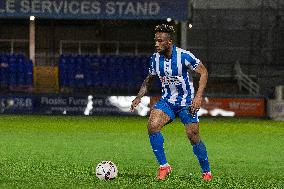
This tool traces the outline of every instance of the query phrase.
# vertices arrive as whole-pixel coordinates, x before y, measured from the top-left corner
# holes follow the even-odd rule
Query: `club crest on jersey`
[[[178,76],[162,76],[164,77],[160,77],[160,81],[164,84],[167,85],[172,84],[177,85],[181,84],[181,81],[180,81]]]

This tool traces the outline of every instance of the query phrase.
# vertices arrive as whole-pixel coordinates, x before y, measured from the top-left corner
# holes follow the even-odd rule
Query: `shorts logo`
[[[178,76],[170,76],[172,77],[168,76],[162,76],[164,77],[160,77],[160,81],[164,84],[167,85],[172,84],[177,85],[181,84],[181,81],[180,81]]]

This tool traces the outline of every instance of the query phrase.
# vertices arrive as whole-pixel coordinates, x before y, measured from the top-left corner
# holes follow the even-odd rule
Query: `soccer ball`
[[[110,161],[103,161],[99,163],[96,167],[96,176],[101,180],[111,180],[115,178],[117,176],[118,172],[117,166],[112,162]]]

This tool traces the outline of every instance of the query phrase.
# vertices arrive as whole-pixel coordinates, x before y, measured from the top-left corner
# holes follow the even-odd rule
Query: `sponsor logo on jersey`
[[[181,84],[181,82],[179,78],[181,77],[178,76],[162,76],[164,77],[160,77],[160,80],[163,84],[168,85],[172,84],[177,85]]]

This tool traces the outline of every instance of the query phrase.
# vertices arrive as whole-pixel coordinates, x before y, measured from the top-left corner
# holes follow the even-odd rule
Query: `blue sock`
[[[193,147],[193,151],[197,158],[201,167],[203,173],[206,172],[210,172],[210,166],[209,164],[208,157],[205,145],[204,144],[201,140],[199,143],[192,145]]]
[[[149,134],[150,141],[152,148],[153,151],[159,164],[162,165],[166,164],[167,162],[166,157],[164,151],[164,146],[163,148],[164,140],[163,135],[159,132],[155,133]]]

